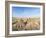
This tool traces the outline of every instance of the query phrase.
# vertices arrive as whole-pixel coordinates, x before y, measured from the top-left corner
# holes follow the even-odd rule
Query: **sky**
[[[27,17],[31,16],[29,17],[35,17],[36,16],[37,17],[38,16],[39,18],[40,14],[40,8],[36,7],[12,7],[12,16],[15,17],[19,17],[17,16],[22,17],[20,16],[25,17],[23,16]]]

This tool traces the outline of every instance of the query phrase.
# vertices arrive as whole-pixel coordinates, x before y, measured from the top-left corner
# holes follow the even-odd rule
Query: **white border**
[[[21,34],[32,33],[42,33],[43,31],[43,18],[42,15],[43,17],[43,13],[42,10],[43,12],[43,7],[39,5],[22,5],[10,4],[10,23],[9,30],[9,34]],[[40,9],[40,30],[37,30],[33,31],[35,30],[29,31],[12,31],[12,6],[17,7],[39,7]]]

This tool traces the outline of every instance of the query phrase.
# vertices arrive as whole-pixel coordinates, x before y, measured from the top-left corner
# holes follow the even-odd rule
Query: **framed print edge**
[[[12,1],[5,1],[5,37],[14,37],[25,36],[32,36],[43,35],[45,34],[45,4],[43,3],[36,3],[32,2],[34,3],[27,2],[23,2]],[[30,4],[35,5],[42,5],[43,7],[43,33],[32,33],[30,34],[31,33],[25,34],[9,34],[9,22],[10,24],[9,20],[10,22],[9,17],[10,16],[9,13],[10,8],[9,10],[9,4],[15,4],[15,2],[18,3],[22,3],[23,5],[23,3],[28,4],[32,5]]]
[[[5,2],[5,37],[8,37],[9,34],[7,33],[9,33],[8,26],[9,25],[8,20],[9,20],[8,15],[8,5],[7,7],[8,3],[9,2]]]

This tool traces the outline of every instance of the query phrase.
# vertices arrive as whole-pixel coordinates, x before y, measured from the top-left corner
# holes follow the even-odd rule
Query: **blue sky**
[[[12,7],[12,15],[13,17],[20,16],[18,17],[24,16],[28,16],[26,17],[30,16],[32,17],[35,16],[40,16],[40,8],[36,7]]]

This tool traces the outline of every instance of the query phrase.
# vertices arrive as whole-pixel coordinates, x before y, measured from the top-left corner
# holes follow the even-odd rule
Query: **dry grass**
[[[40,28],[40,18],[14,18],[12,21],[12,29],[13,31],[24,30],[39,30]]]

